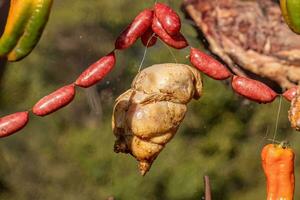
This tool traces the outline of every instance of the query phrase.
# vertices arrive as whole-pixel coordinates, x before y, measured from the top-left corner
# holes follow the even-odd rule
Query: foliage
[[[249,200],[265,198],[265,179],[261,168],[260,154],[263,144],[270,142],[265,139],[273,137],[279,101],[265,105],[259,105],[242,99],[233,94],[227,82],[214,81],[204,77],[204,91],[203,98],[190,104],[188,113],[177,135],[167,146],[155,162],[149,174],[145,178],[139,175],[135,160],[130,156],[113,153],[114,137],[111,130],[111,116],[114,99],[129,87],[132,80],[136,74],[144,52],[144,47],[138,42],[134,47],[123,52],[117,52],[117,66],[107,78],[95,87],[87,90],[79,89],[76,98],[72,104],[62,110],[44,118],[32,116],[29,124],[24,130],[17,134],[1,140],[0,153],[0,199],[11,200],[44,199],[79,200],[107,199],[110,195],[119,200],[171,199],[176,200],[199,199],[203,194],[202,175],[210,175],[214,199],[221,200],[238,199]],[[50,19],[40,43],[30,56],[21,62],[8,64],[0,88],[0,115],[28,109],[40,98],[57,88],[71,82],[90,64],[113,49],[114,40],[120,32],[140,10],[152,5],[154,1],[121,0],[107,1],[81,1],[65,0],[55,2]],[[282,99],[282,111],[279,119],[277,140],[288,139],[298,155],[300,153],[299,136],[289,128],[287,117],[288,103]],[[149,49],[143,66],[149,66],[156,63],[175,62],[169,50],[160,41],[157,46]],[[182,14],[183,32],[193,47],[201,48],[196,31]],[[188,63],[188,49],[180,51],[171,50],[179,63]],[[180,0],[169,1],[168,3],[180,13]],[[296,187],[296,196],[300,195]],[[299,161],[295,167],[299,169]]]

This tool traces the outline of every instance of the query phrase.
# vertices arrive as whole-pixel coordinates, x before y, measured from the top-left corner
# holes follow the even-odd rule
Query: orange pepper
[[[293,200],[294,192],[295,181],[294,174],[294,153],[292,149],[288,147],[283,143],[279,144],[280,145],[274,144],[269,144],[264,147],[261,154],[262,161],[262,165],[267,181],[267,200]]]

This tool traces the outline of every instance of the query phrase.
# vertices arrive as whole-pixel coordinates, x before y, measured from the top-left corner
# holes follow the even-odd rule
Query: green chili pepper
[[[31,52],[38,42],[42,34],[44,28],[48,20],[53,0],[31,0],[33,4],[32,12],[31,16],[28,21],[23,34],[19,40],[15,48],[9,53],[7,57],[9,61],[17,61],[23,58],[29,54]]]
[[[27,22],[31,15],[32,11],[31,9],[32,5],[32,0],[11,0],[9,13],[6,25],[3,33],[0,39],[0,57],[3,57],[9,53],[16,45],[19,39],[22,35],[26,26]]]
[[[283,16],[286,22],[291,29],[293,31],[298,34],[300,34],[300,0],[280,0],[280,3]]]

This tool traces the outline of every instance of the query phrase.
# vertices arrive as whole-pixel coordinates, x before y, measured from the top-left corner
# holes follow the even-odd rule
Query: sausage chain
[[[77,79],[73,84],[61,88],[41,99],[38,103],[33,106],[33,113],[38,116],[44,116],[54,112],[67,105],[75,98],[75,86],[85,88],[90,87],[103,79],[114,67],[116,63],[115,51],[129,48],[140,38],[145,46],[151,47],[155,44],[158,37],[169,46],[178,49],[184,48],[188,46],[188,42],[180,32],[181,24],[180,19],[176,12],[166,5],[162,3],[156,3],[154,8],[146,9],[139,13],[131,23],[120,34],[115,43],[115,49],[110,53],[88,67]],[[224,80],[232,77],[232,89],[238,94],[250,100],[260,103],[270,103],[279,95],[269,87],[258,81],[249,78],[237,76],[233,74],[222,64],[215,59],[201,51],[195,48],[191,47],[190,56],[191,63],[200,71],[212,78],[218,80]],[[0,118],[0,137],[6,137],[20,130],[25,126],[29,119],[23,112],[17,113]],[[291,88],[282,95],[290,101],[295,97],[297,88]]]

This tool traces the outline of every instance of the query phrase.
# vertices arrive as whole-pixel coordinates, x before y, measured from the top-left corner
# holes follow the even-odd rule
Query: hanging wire
[[[175,63],[179,63],[178,62],[174,54],[168,45],[164,43],[164,42],[160,40],[164,45],[165,46],[166,46],[169,51],[175,62]]]
[[[269,128],[269,126],[267,126],[266,130],[265,135],[262,139],[260,143],[260,145],[263,145],[264,141],[267,140],[268,140]]]
[[[281,110],[282,100],[282,96],[280,96],[279,100],[279,104],[278,108],[276,121],[274,133],[273,139],[273,143],[278,142],[275,140],[276,138],[278,128],[278,124]]]
[[[147,53],[148,47],[148,46],[153,37],[155,37],[155,33],[154,32],[148,40],[144,51],[144,52],[140,65],[138,70],[138,74],[140,72],[145,59]]]

